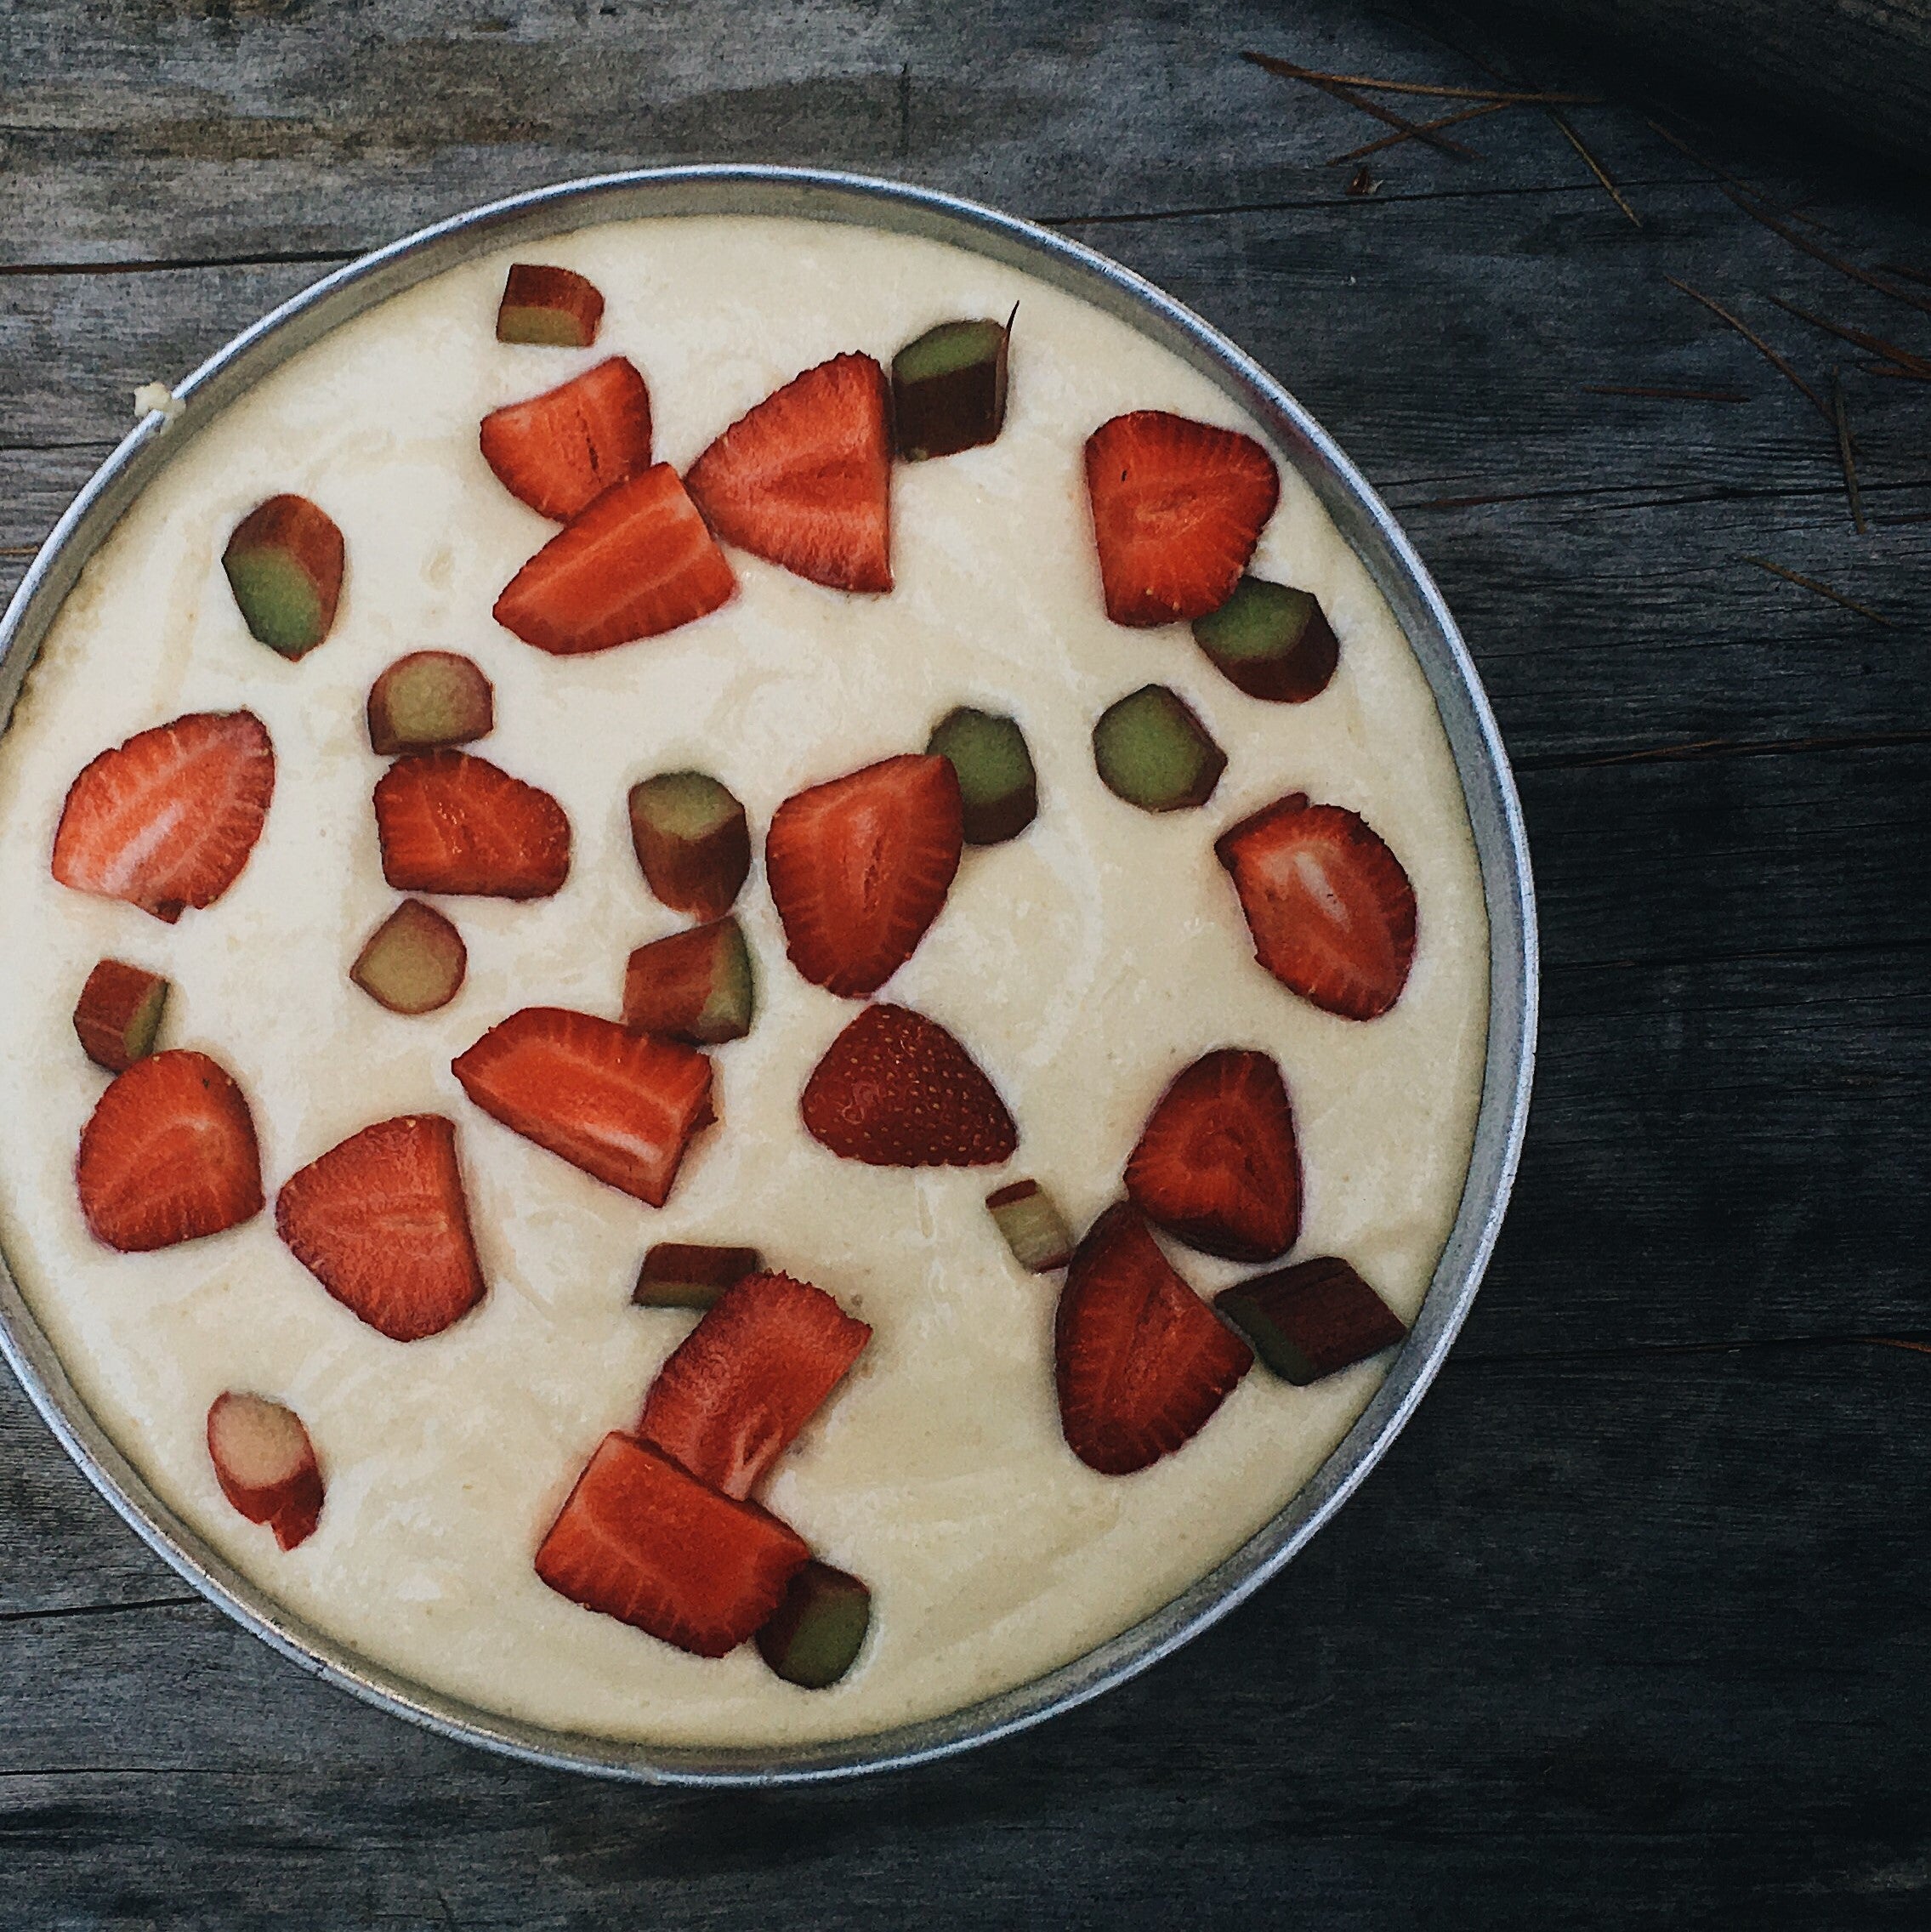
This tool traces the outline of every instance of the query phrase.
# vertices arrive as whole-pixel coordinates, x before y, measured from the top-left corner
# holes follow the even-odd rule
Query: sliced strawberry
[[[398,759],[374,787],[374,804],[384,878],[398,889],[523,900],[548,896],[559,889],[568,877],[571,828],[556,799],[472,753],[446,748]]]
[[[1108,615],[1119,624],[1144,628],[1200,617],[1218,608],[1232,594],[1279,500],[1279,478],[1272,457],[1253,438],[1163,412],[1139,411],[1114,418],[1094,432],[1085,446],[1086,473]]]
[[[481,421],[480,452],[507,490],[541,514],[561,522],[571,520],[605,490],[650,466],[651,415],[648,391],[640,372],[624,357],[611,357],[583,374],[535,398],[495,410]]]
[[[845,1315],[830,1294],[780,1272],[753,1275],[727,1290],[665,1361],[648,1395],[636,1435],[670,1456],[700,1480],[732,1497],[747,1497],[805,1425],[866,1346],[871,1327]]]
[[[1127,1166],[1127,1191],[1147,1218],[1197,1249],[1229,1259],[1252,1262],[1275,1259],[1289,1249],[1298,1234],[1301,1212],[1300,1166],[1289,1096],[1276,1061],[1261,1052],[1226,1048],[1209,1053],[1180,1072],[1156,1104]]]
[[[690,469],[686,480],[693,500],[719,537],[811,581],[841,590],[883,592],[892,589],[889,514],[891,449],[889,382],[880,365],[870,356],[848,352],[806,371],[757,405],[716,440]]]
[[[276,1200],[276,1230],[297,1259],[341,1302],[361,1320],[397,1342],[416,1341],[450,1327],[482,1298],[486,1288],[474,1248],[451,1122],[438,1115],[393,1117],[358,1132],[299,1171],[283,1185]]]
[[[866,997],[909,958],[945,903],[963,846],[963,803],[956,768],[944,755],[896,756],[792,796],[774,814],[766,843],[768,882],[787,935],[788,956],[804,978],[845,997]]]
[[[224,1230],[251,1218],[264,1205],[258,1150],[248,1105],[238,1086],[216,1062],[198,1052],[170,1049],[137,1061],[104,1091],[81,1135],[75,1173],[83,1215],[95,1238],[122,1252],[147,1252]]]
[[[607,1184],[657,1208],[667,1199],[690,1136],[710,1118],[712,1069],[704,1054],[684,1045],[628,1032],[618,1024],[582,1013],[553,1008],[530,1008],[508,1016],[455,1060],[452,1068],[471,1100],[503,1124]]]
[[[1196,1435],[1252,1362],[1252,1350],[1222,1324],[1167,1261],[1133,1207],[1118,1202],[1100,1217],[1074,1254],[1055,1317],[1055,1377],[1065,1439],[1082,1461],[1104,1475],[1127,1475],[1146,1467]]]
[[[53,876],[74,889],[128,901],[171,923],[188,907],[204,907],[221,897],[242,870],[261,832],[274,787],[275,760],[268,733],[252,713],[190,714],[139,733],[95,758],[76,778],[67,795],[52,850]]]
[[[316,1528],[324,1500],[324,1485],[310,1435],[298,1414],[285,1406],[255,1395],[228,1391],[217,1397],[208,1412],[205,1427],[207,1446],[226,1500],[248,1521],[270,1526],[284,1552],[304,1542]]]
[[[722,1656],[753,1634],[779,1605],[792,1577],[810,1558],[808,1545],[780,1520],[756,1505],[723,1497],[653,1449],[614,1431],[603,1439],[536,1554],[535,1569],[548,1588],[588,1608],[618,1619],[682,1650],[707,1657]]]
[[[974,1166],[1002,1163],[1016,1150],[1018,1134],[1013,1118],[992,1085],[957,1040],[939,1024],[908,1009],[881,1003],[866,1008],[834,1040],[813,1072],[801,1096],[800,1113],[812,1137],[839,1156],[880,1166]]]
[[[607,490],[531,559],[500,594],[492,611],[497,622],[526,642],[554,656],[593,652],[672,630],[721,606],[734,594],[736,579],[672,467],[660,463]]]
[[[1340,806],[1311,804],[1305,794],[1295,793],[1231,827],[1215,844],[1216,855],[1232,878],[1261,963],[1285,985],[1326,1011],[1355,1020],[1372,1020],[1392,1009],[1406,985],[1416,947],[1417,912],[1413,888],[1399,859],[1359,815]]]

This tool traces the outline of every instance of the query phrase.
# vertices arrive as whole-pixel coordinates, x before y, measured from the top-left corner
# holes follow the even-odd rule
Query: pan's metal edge
[[[999,256],[1069,288],[1163,341],[1240,399],[1289,449],[1395,609],[1434,691],[1457,760],[1482,869],[1491,935],[1488,1058],[1464,1197],[1414,1331],[1374,1397],[1308,1484],[1256,1536],[1153,1616],[1056,1670],[960,1712],[872,1735],[779,1751],[636,1744],[531,1726],[410,1684],[289,1616],[180,1526],[88,1412],[0,1257],[0,1350],[70,1457],[145,1543],[219,1608],[307,1672],[445,1736],[547,1766],[673,1785],[752,1786],[810,1781],[916,1764],[1024,1730],[1139,1673],[1233,1610],[1282,1568],[1366,1479],[1432,1384],[1474,1301],[1502,1220],[1525,1132],[1538,1020],[1539,945],[1526,835],[1514,783],[1492,713],[1454,619],[1406,535],[1346,456],[1283,387],[1204,321],[1143,279],[1078,242],[959,197],[867,177],[820,170],[696,165],[590,177],[496,202],[427,227],[332,271],[244,330],[177,385],[185,418],[150,415],[119,445],[60,519],[0,619],[0,710],[9,709],[31,656],[82,565],[169,450],[219,412],[258,348],[281,341],[271,367],[386,296],[504,242],[639,214],[696,211],[661,205],[683,190],[705,199],[779,190],[793,206],[727,211],[786,213],[904,228]],[[606,202],[659,196],[658,207],[613,210]],[[357,296],[347,315],[328,312],[349,292]]]

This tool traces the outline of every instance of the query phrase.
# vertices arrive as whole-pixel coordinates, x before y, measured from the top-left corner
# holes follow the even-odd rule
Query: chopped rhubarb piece
[[[493,727],[493,689],[488,679],[469,658],[450,651],[423,651],[409,654],[389,666],[376,679],[367,701],[366,719],[372,749],[383,756],[463,744],[488,735]]]
[[[867,997],[910,957],[945,904],[963,848],[963,804],[957,775],[948,758],[905,753],[799,793],[781,804],[771,822],[766,846],[767,881],[786,931],[789,958],[806,979],[845,997]]]
[[[1103,781],[1121,798],[1151,813],[1201,806],[1212,795],[1228,761],[1195,712],[1176,693],[1163,686],[1148,685],[1116,702],[1102,714],[1092,732],[1096,764]]]
[[[351,980],[387,1010],[415,1016],[439,1009],[453,999],[464,980],[467,960],[466,946],[456,926],[442,914],[417,900],[405,900],[371,936],[350,969]]]
[[[747,823],[741,803],[720,781],[705,774],[687,770],[660,774],[633,787],[628,795],[628,812],[633,845],[646,881],[656,897],[673,909],[701,919],[716,919],[730,910],[748,873],[751,855]]]
[[[1025,737],[1014,719],[968,707],[958,707],[947,715],[934,730],[926,751],[951,761],[958,777],[963,801],[963,833],[965,843],[975,846],[992,845],[1013,838],[1034,820],[1037,810],[1036,776]]]
[[[762,1257],[758,1248],[681,1243],[657,1243],[647,1251],[632,1299],[634,1305],[709,1310],[728,1289],[748,1276],[764,1271]]]
[[[686,1046],[628,1032],[614,1022],[582,1013],[552,1008],[529,1008],[513,1014],[486,1033],[453,1062],[453,1070],[471,1100],[502,1123],[597,1179],[654,1207],[661,1207],[670,1191],[690,1139],[702,1123],[711,1100],[712,1069],[703,1054]]]
[[[1055,1327],[1055,1378],[1065,1438],[1081,1460],[1104,1475],[1124,1475],[1144,1468],[1196,1435],[1252,1364],[1252,1350],[1220,1321],[1167,1261],[1134,1208],[1119,1202],[1100,1217],[1074,1255],[1058,1308]]]
[[[1067,1266],[1074,1248],[1070,1230],[1054,1198],[1034,1180],[1027,1178],[1002,1187],[988,1195],[986,1205],[998,1230],[1018,1263],[1031,1273],[1047,1273]]]
[[[230,1504],[250,1522],[269,1526],[283,1551],[293,1549],[315,1531],[324,1501],[324,1485],[310,1436],[299,1417],[286,1406],[252,1394],[227,1391],[216,1398],[206,1417],[206,1443],[221,1490]]]
[[[550,794],[513,777],[486,760],[458,750],[413,753],[394,763],[374,787],[374,804],[384,878],[396,889],[523,900],[548,896],[561,887],[568,875],[571,840],[568,817]]]
[[[1235,1285],[1215,1297],[1215,1306],[1247,1336],[1264,1365],[1275,1375],[1303,1386],[1354,1365],[1404,1340],[1408,1330],[1349,1262],[1323,1256]]]
[[[866,1007],[833,1041],[810,1077],[801,1098],[800,1111],[809,1134],[835,1155],[874,1166],[995,1166],[1013,1156],[1019,1135],[1012,1117],[990,1082],[952,1034],[929,1019],[899,1006],[879,1004]]]
[[[717,439],[692,464],[686,478],[691,497],[718,537],[815,582],[846,591],[888,592],[893,584],[889,558],[889,391],[884,372],[872,357],[849,352],[806,371],[761,401]]]
[[[236,605],[252,636],[283,656],[298,659],[322,641],[333,624],[344,574],[344,547],[341,531],[323,510],[300,495],[281,494],[266,500],[236,526],[221,559]]]
[[[501,482],[515,497],[543,516],[568,522],[605,490],[649,468],[651,459],[651,412],[643,377],[626,358],[612,357],[567,383],[528,401],[497,409],[482,419],[480,434],[480,452]]]
[[[996,440],[1004,421],[1008,386],[1008,325],[983,319],[938,324],[900,350],[891,364],[895,431],[898,454],[912,461],[946,456]]]
[[[858,1577],[813,1559],[798,1571],[775,1614],[755,1634],[758,1650],[770,1669],[782,1679],[804,1689],[823,1689],[838,1681],[849,1672],[863,1646],[871,1621],[871,1591]]]
[[[597,337],[605,305],[603,295],[589,280],[565,268],[517,263],[510,267],[497,316],[496,338],[503,343],[581,349],[593,345]]]
[[[334,1298],[369,1325],[399,1343],[419,1340],[448,1327],[482,1299],[486,1288],[474,1245],[452,1122],[439,1115],[419,1115],[386,1119],[354,1134],[292,1176],[276,1197],[276,1228],[282,1241]]]
[[[607,490],[528,560],[497,599],[493,613],[497,622],[527,643],[554,656],[594,652],[670,631],[716,610],[732,598],[736,582],[730,565],[671,466],[659,463]]]
[[[812,1285],[775,1272],[749,1276],[726,1291],[666,1361],[650,1390],[635,1435],[669,1456],[701,1481],[734,1498],[747,1497],[810,1419],[867,1344],[871,1327],[845,1315],[833,1298]]]
[[[121,1252],[148,1252],[224,1230],[252,1218],[264,1205],[258,1145],[248,1105],[236,1084],[216,1062],[198,1052],[169,1049],[138,1060],[105,1089],[81,1135],[75,1175],[83,1217],[95,1238]]]
[[[74,889],[128,901],[170,923],[185,910],[213,904],[237,878],[260,835],[273,792],[275,761],[268,734],[253,713],[190,714],[139,733],[95,758],[77,776],[67,794],[54,844],[51,872],[57,881]]]
[[[688,1652],[709,1658],[724,1656],[762,1628],[781,1601],[791,1578],[809,1558],[809,1547],[787,1526],[757,1505],[725,1497],[660,1453],[617,1432],[606,1436],[586,1467],[536,1554],[537,1573],[549,1588],[581,1605],[619,1620]]]
[[[103,959],[90,972],[74,1012],[73,1021],[79,1041],[89,1059],[111,1072],[120,1073],[152,1052],[168,994],[170,982],[160,976],[119,961]]]
[[[1358,815],[1339,806],[1310,804],[1305,793],[1293,793],[1235,824],[1217,840],[1214,853],[1232,878],[1261,963],[1282,983],[1326,1011],[1360,1021],[1377,1018],[1394,1006],[1406,983],[1417,943],[1417,908],[1412,886],[1399,859]]]
[[[1153,1109],[1126,1167],[1127,1191],[1147,1218],[1198,1250],[1237,1261],[1269,1260],[1286,1252],[1298,1232],[1301,1212],[1300,1164],[1289,1097],[1277,1063],[1264,1052],[1226,1048],[1208,1053],[1174,1078]]]
[[[1258,699],[1298,703],[1312,699],[1326,687],[1338,665],[1338,642],[1317,600],[1310,593],[1252,577],[1243,577],[1226,604],[1193,622],[1193,634],[1206,655],[1237,688]]]
[[[742,1038],[751,1029],[755,1002],[751,957],[741,928],[733,917],[645,944],[629,955],[624,989],[623,1022],[628,1029],[702,1046]]]

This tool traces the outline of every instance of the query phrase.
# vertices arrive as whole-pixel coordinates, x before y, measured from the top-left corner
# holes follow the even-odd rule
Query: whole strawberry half
[[[1289,1095],[1276,1061],[1262,1052],[1227,1048],[1209,1053],[1180,1072],[1155,1105],[1126,1167],[1127,1191],[1147,1218],[1196,1249],[1235,1260],[1258,1261],[1275,1259],[1290,1248],[1298,1231],[1301,1210],[1300,1166]]]
[[[1089,437],[1085,450],[1086,474],[1107,612],[1116,623],[1142,628],[1197,618],[1218,608],[1231,596],[1279,500],[1279,479],[1273,458],[1253,438],[1164,412],[1138,411],[1111,418]]]
[[[906,754],[882,761],[792,796],[774,815],[767,838],[766,869],[770,891],[786,930],[788,956],[804,978],[845,997],[867,997],[911,956],[944,905],[963,849],[963,805],[957,770],[944,756]]]
[[[1082,1461],[1103,1475],[1127,1475],[1145,1468],[1196,1435],[1252,1363],[1252,1350],[1224,1326],[1167,1263],[1135,1208],[1122,1202],[1103,1213],[1074,1253],[1055,1321],[1055,1378],[1065,1438]]]
[[[291,1251],[330,1293],[364,1321],[397,1342],[416,1341],[451,1326],[483,1298],[486,1287],[473,1241],[451,1121],[438,1116],[419,1115],[386,1119],[354,1134],[290,1178],[276,1197],[276,1230]]]
[[[561,1595],[697,1656],[720,1657],[749,1638],[775,1611],[792,1578],[810,1558],[808,1545],[783,1523],[754,1504],[730,1498],[704,1484],[657,1451],[614,1432],[603,1439],[536,1553],[535,1567],[542,1581]]]
[[[636,1434],[723,1494],[740,1499],[751,1494],[862,1351],[872,1332],[867,1324],[846,1316],[833,1298],[817,1287],[779,1272],[751,1276],[727,1290],[666,1361],[650,1390]]]
[[[568,876],[571,843],[569,820],[552,795],[466,752],[444,749],[407,755],[394,763],[374,787],[374,808],[385,879],[400,890],[527,899],[548,896],[559,889]]]
[[[875,1166],[991,1166],[1011,1157],[1019,1137],[1012,1116],[987,1078],[952,1034],[929,1018],[900,1006],[880,1004],[866,1007],[835,1039],[809,1079],[799,1106],[807,1132],[834,1154]]]
[[[190,714],[139,733],[95,758],[76,778],[67,795],[54,839],[51,868],[57,881],[77,890],[125,901],[171,923],[188,907],[205,907],[223,895],[243,868],[263,828],[274,787],[275,760],[269,736],[257,717],[245,712]]]
[[[723,539],[819,584],[849,591],[889,592],[893,585],[889,554],[889,384],[881,365],[867,355],[849,352],[803,372],[742,416],[700,456],[686,474],[690,492],[713,531]]]
[[[1406,983],[1417,942],[1417,908],[1412,886],[1398,858],[1359,815],[1340,806],[1310,804],[1304,793],[1290,794],[1232,827],[1215,843],[1216,856],[1231,875],[1261,963],[1286,986],[1326,1011],[1355,1020],[1372,1020],[1392,1009]]]
[[[496,410],[482,419],[480,434],[480,452],[505,487],[538,514],[564,522],[578,514],[605,491],[650,467],[652,424],[648,392],[642,376],[627,359],[613,356],[582,374],[535,398]]]
[[[633,1036],[619,1025],[593,1015],[555,1008],[530,1008],[513,1014],[486,1033],[453,1062],[453,1070],[471,1100],[502,1123],[605,1183],[657,1208],[667,1199],[691,1135],[711,1118],[712,1068],[703,1054],[689,1047],[646,1036]]]
[[[731,568],[670,465],[659,463],[605,491],[526,563],[500,594],[492,610],[497,622],[527,643],[554,656],[593,652],[669,631],[714,611],[730,599],[736,586]]]
[[[231,1077],[214,1060],[198,1052],[170,1049],[138,1061],[107,1086],[82,1131],[75,1168],[82,1215],[96,1239],[122,1252],[147,1252],[224,1230],[251,1218],[264,1205],[258,1149],[247,1102]]]

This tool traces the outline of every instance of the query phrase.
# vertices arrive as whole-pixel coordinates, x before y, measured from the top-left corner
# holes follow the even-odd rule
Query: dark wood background
[[[1153,277],[1252,349],[1315,411],[1404,517],[1464,624],[1521,776],[1544,913],[1546,1019],[1536,1112],[1515,1207],[1471,1326],[1420,1415],[1362,1492],[1279,1582],[1178,1658],[1075,1715],[947,1765],[834,1787],[749,1795],[670,1795],[544,1773],[441,1742],[304,1678],[190,1593],[111,1516],[0,1377],[0,1923],[8,1927],[1182,1926],[1921,1925],[1931,1921],[1930,1359],[1875,1340],[1926,1331],[1931,815],[1931,386],[1863,372],[1861,354],[1772,308],[1769,293],[1931,352],[1931,317],[1842,279],[1751,220],[1627,106],[1577,108],[1573,122],[1643,219],[1633,227],[1545,115],[1521,109],[1460,128],[1479,161],[1406,146],[1372,157],[1368,195],[1327,157],[1385,131],[1343,105],[1243,64],[1248,46],[1343,70],[1480,85],[1481,71],[1416,27],[1351,0],[1192,7],[1173,0],[809,0],[761,9],[714,1],[376,0],[0,0],[0,543],[6,585],[130,420],[134,384],[175,376],[327,264],[489,196],[659,159],[745,158],[855,167],[957,190],[1059,226]],[[1926,186],[1883,163],[1802,148],[1781,116],[1690,139],[1799,212],[1843,254],[1931,270]],[[1822,388],[1839,362],[1871,529],[1855,533],[1827,425],[1747,344],[1668,285],[1672,273],[1738,310]],[[1602,396],[1587,384],[1732,390],[1740,404]],[[1756,555],[1818,579],[1891,621],[1882,624],[1743,560]]]

